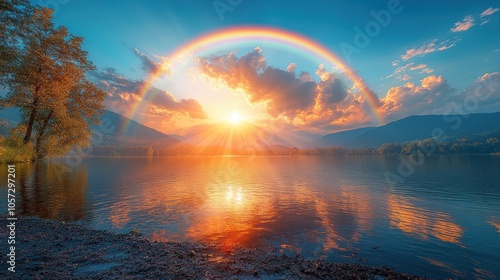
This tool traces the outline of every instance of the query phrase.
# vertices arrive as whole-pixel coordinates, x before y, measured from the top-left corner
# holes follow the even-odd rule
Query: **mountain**
[[[322,147],[331,146],[336,146],[340,147],[349,146],[355,138],[367,132],[376,128],[377,127],[365,127],[356,129],[343,131],[326,135],[321,138],[315,143]]]
[[[385,143],[407,142],[406,141],[429,139],[433,137],[433,131],[439,129],[447,137],[447,141],[489,132],[500,128],[500,112],[495,113],[482,113],[466,115],[434,115],[412,116],[374,128],[364,128],[353,130],[334,133],[326,135],[317,140],[317,146],[334,146],[348,148],[377,147]]]
[[[135,121],[113,112],[106,110],[104,114],[101,117],[101,126],[92,128],[103,133],[104,139],[101,145],[108,146],[150,146],[161,147],[174,145],[182,143],[178,139],[174,138],[156,130],[143,125]]]
[[[163,150],[165,154],[172,153],[187,153],[197,146],[196,150],[208,148],[217,152],[265,150],[285,151],[292,147],[304,148],[300,143],[310,143],[307,141],[303,141],[304,137],[297,137],[294,132],[272,131],[259,126],[247,123],[235,126],[230,124],[220,124],[202,125],[191,128],[187,135],[182,136],[182,141],[176,138],[155,130],[123,116],[106,110],[101,117],[101,126],[92,127],[96,132],[98,150],[107,147],[132,147],[146,149],[150,147],[157,151]],[[385,143],[404,142],[432,138],[434,130],[439,129],[447,137],[447,141],[453,141],[464,137],[471,140],[488,135],[498,134],[500,130],[500,112],[495,113],[482,113],[466,115],[434,115],[412,116],[377,127],[367,127],[339,132],[326,135],[313,142],[314,147],[331,147],[354,148],[377,147]],[[4,121],[0,126],[0,135],[7,132],[5,122],[11,127],[17,124],[20,120],[20,112],[16,109],[0,110],[0,120]],[[141,154],[146,153],[142,150],[136,152]]]
[[[99,142],[99,146],[114,146],[118,147],[133,146],[147,146],[162,147],[176,145],[182,143],[181,141],[151,128],[145,126],[135,121],[110,111],[106,110],[101,117],[101,126],[93,126],[92,128],[100,138],[95,142]],[[17,125],[20,121],[21,117],[19,109],[13,108],[0,110],[0,119],[2,119],[8,123],[10,127]]]

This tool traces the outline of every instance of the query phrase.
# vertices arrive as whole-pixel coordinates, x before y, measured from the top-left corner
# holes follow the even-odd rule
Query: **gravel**
[[[7,246],[2,245],[3,264],[0,273],[0,279],[378,279],[428,279],[421,277],[397,272],[385,266],[379,268],[364,266],[359,264],[331,263],[319,260],[311,260],[298,256],[289,256],[275,252],[270,252],[258,249],[248,249],[237,247],[230,247],[214,244],[206,244],[182,242],[155,242],[144,239],[136,233],[126,234],[119,234],[87,228],[77,224],[60,222],[30,217],[20,217],[16,223],[16,254],[15,273],[8,271],[6,262]],[[9,232],[3,229],[0,234],[0,240],[6,244]],[[0,219],[6,221],[6,215],[0,215]]]

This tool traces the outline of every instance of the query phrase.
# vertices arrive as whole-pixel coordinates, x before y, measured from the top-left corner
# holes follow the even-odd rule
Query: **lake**
[[[300,253],[307,258],[321,258],[334,262],[360,263],[373,266],[387,265],[400,271],[440,278],[500,278],[500,157],[493,155],[475,155],[471,156],[427,156],[422,164],[402,173],[397,170],[402,160],[395,156],[345,156],[221,157],[89,158],[72,163],[71,171],[63,158],[40,164],[16,164],[17,206],[19,213],[64,221],[74,221],[93,228],[127,233],[134,229],[139,231],[147,238],[159,241],[189,241],[212,242],[249,247],[274,248],[286,254]],[[0,211],[6,213],[6,184],[2,183]],[[387,172],[400,175],[400,181],[390,185],[386,177]],[[7,165],[0,165],[2,178],[6,178]]]

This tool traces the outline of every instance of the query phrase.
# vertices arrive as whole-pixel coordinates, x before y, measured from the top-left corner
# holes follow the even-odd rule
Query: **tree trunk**
[[[31,136],[34,123],[37,111],[38,100],[35,98],[33,102],[33,106],[28,123],[28,124],[25,136],[23,142],[25,144],[26,144],[31,140]]]
[[[38,98],[37,97],[41,87],[39,83],[35,88],[33,104],[32,103],[33,107],[30,116],[26,133],[23,142],[26,145],[31,139],[31,137],[33,126],[35,119],[37,111],[38,102]],[[40,66],[38,69],[38,73],[40,74],[42,73],[42,69]]]
[[[45,133],[45,131],[52,116],[53,112],[53,110],[52,109],[46,118],[43,126],[40,130],[37,136],[35,149],[37,157],[38,159],[40,156],[40,146],[42,138]]]

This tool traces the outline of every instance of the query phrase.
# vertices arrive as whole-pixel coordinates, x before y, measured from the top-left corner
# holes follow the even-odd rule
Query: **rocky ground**
[[[172,242],[154,242],[143,239],[134,232],[125,235],[90,229],[75,224],[58,222],[29,217],[21,217],[16,223],[16,246],[15,274],[7,270],[6,256],[9,252],[7,243],[9,230],[0,231],[0,240],[2,240],[2,269],[0,273],[0,279],[210,279],[418,279],[426,279],[422,277],[409,275],[397,272],[386,267],[377,268],[359,265],[337,264],[316,260],[306,260],[299,256],[286,256],[282,254],[255,249],[229,248],[214,244],[180,243]],[[0,220],[7,224],[6,216],[0,216]]]

